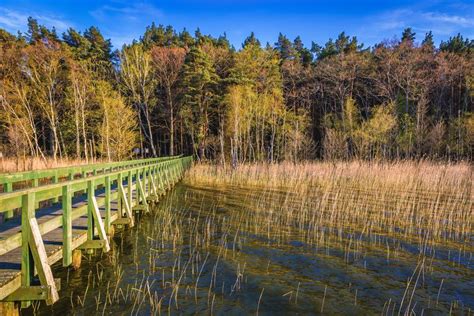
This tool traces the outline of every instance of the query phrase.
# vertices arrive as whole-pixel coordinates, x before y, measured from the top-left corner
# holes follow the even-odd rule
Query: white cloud
[[[138,2],[138,3],[119,5],[111,6],[113,5],[104,5],[95,10],[88,13],[97,20],[102,21],[108,19],[112,17],[119,18],[125,20],[139,20],[142,16],[158,18],[163,16],[163,12],[151,4],[143,2]]]
[[[15,11],[3,8],[0,8],[0,25],[10,29],[20,29],[25,27],[28,16]]]
[[[407,21],[407,17],[413,16],[413,11],[406,9],[399,9],[401,10],[396,10],[386,13],[384,13],[374,19],[376,27],[383,30],[392,30],[401,28],[406,27]]]
[[[123,36],[117,35],[110,35],[110,38],[114,48],[119,49],[125,44],[131,44],[134,39],[137,39],[137,37],[132,35]]]
[[[0,7],[0,27],[3,27],[8,30],[13,32],[26,30],[27,26],[27,20],[29,16],[31,16],[36,19],[37,19],[39,23],[44,25],[50,28],[54,27],[60,32],[67,30],[68,28],[72,26],[72,23],[54,15],[50,14],[39,14],[32,12],[27,12],[29,13],[9,9],[7,8]]]
[[[451,15],[440,13],[428,12],[423,14],[423,16],[426,20],[434,22],[438,22],[447,23],[460,26],[461,27],[465,27],[474,26],[474,19],[472,18],[459,16],[457,15]]]
[[[379,14],[374,16],[366,17],[364,25],[359,31],[366,39],[374,40],[383,38],[388,39],[396,34],[400,36],[403,29],[411,26],[418,35],[417,37],[420,42],[425,32],[432,31],[436,38],[445,38],[451,36],[459,32],[469,36],[472,32],[474,25],[474,17],[468,13],[471,11],[462,11],[468,14],[463,14],[459,12],[449,14],[426,8],[416,8],[406,7]]]

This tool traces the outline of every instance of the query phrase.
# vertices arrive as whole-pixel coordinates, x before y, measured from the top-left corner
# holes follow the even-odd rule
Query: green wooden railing
[[[41,235],[62,227],[62,257],[64,267],[71,264],[72,250],[80,246],[84,248],[101,248],[105,251],[110,250],[108,235],[112,225],[134,225],[134,211],[149,211],[149,201],[155,200],[179,180],[192,163],[192,157],[179,157],[137,160],[125,162],[66,168],[60,168],[38,172],[23,173],[19,176],[14,174],[2,175],[0,179],[11,183],[34,179],[68,176],[70,180],[22,189],[0,194],[0,212],[8,212],[14,209],[21,209],[21,231],[0,240],[0,256],[22,246],[21,273],[21,293],[29,293],[20,296],[23,302],[39,298],[31,284],[33,272],[37,271],[42,287],[48,289],[47,295],[42,294],[47,303],[54,303],[58,298]],[[59,215],[38,224],[35,212],[39,202],[56,201],[61,203]],[[87,214],[87,240],[80,245],[72,243],[72,221]],[[84,203],[73,208],[73,198],[76,192],[87,192],[87,197],[83,197]],[[112,215],[111,202],[116,200],[117,206]],[[82,173],[82,177],[74,180],[71,174]],[[19,300],[18,295],[11,294],[10,300]],[[105,215],[103,221],[99,205],[104,209]],[[0,295],[0,301],[7,296]],[[86,176],[89,172],[93,175]]]
[[[3,192],[12,192],[16,185],[21,185],[23,187],[37,187],[42,181],[49,180],[49,182],[56,183],[62,178],[67,178],[69,181],[75,179],[78,175],[81,177],[85,177],[89,175],[95,175],[109,171],[156,163],[157,162],[173,159],[180,156],[175,156],[173,157],[164,157],[134,160],[115,162],[90,164],[86,165],[72,166],[62,167],[40,170],[11,173],[0,173],[0,184],[3,184]]]
[[[173,159],[180,156],[175,156],[173,157],[165,157],[144,159],[106,163],[101,163],[76,166],[71,166],[39,170],[14,173],[6,173],[0,174],[0,183],[3,187],[3,192],[7,193],[18,189],[22,189],[30,187],[37,187],[42,184],[55,183],[66,180],[73,180],[78,177],[84,178],[92,175],[103,174],[111,171],[152,164],[162,161]],[[13,211],[9,211],[5,214],[4,218],[8,219],[14,216]]]

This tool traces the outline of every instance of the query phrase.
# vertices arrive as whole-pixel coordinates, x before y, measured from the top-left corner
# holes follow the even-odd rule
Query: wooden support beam
[[[123,187],[122,183],[119,183],[119,191],[120,193],[119,200],[121,200],[123,205],[125,206],[125,211],[127,215],[128,218],[130,218],[130,226],[134,227],[134,221],[132,211],[130,206],[128,203],[127,198],[125,194],[125,191]]]
[[[129,218],[119,218],[112,222],[114,223],[111,224],[116,225],[130,225],[131,223],[131,219]]]
[[[81,265],[82,257],[82,253],[81,249],[77,249],[77,248],[73,250],[72,255],[72,268],[75,270],[79,269]]]
[[[103,248],[106,253],[110,250],[110,247],[107,234],[106,233],[105,228],[95,196],[94,191],[93,180],[89,180],[88,183],[88,188],[89,194],[88,205],[92,205],[92,209],[91,209],[93,217],[93,221],[98,231],[99,238],[104,241],[105,241],[104,248]]]
[[[159,166],[158,169],[158,173],[159,185],[160,191],[165,191],[164,182],[163,180],[164,176],[163,170],[162,166]]]
[[[141,198],[141,202],[144,208],[145,212],[147,212],[149,211],[148,206],[146,199],[146,197],[144,189],[141,182],[137,182],[137,189],[139,192]],[[138,206],[137,204],[136,206]]]
[[[150,202],[156,202],[160,199],[159,198],[158,194],[151,194],[153,195],[149,195],[147,198],[147,201]]]
[[[106,249],[107,245],[107,241],[105,240],[97,239],[95,240],[88,240],[84,243],[77,248],[79,249]]]
[[[34,259],[35,263],[36,270],[38,274],[41,284],[45,286],[49,286],[51,289],[51,295],[47,298],[46,303],[50,305],[56,302],[59,298],[59,296],[50,266],[49,266],[46,252],[36,218],[29,218],[30,239],[29,240],[30,249]]]
[[[0,304],[0,315],[5,316],[19,316],[19,309],[17,305],[13,302],[1,301]]]
[[[5,298],[4,301],[8,301],[12,302],[17,301],[30,301],[45,300],[51,299],[52,294],[52,290],[50,286],[45,286],[41,285],[39,286],[35,286],[23,287],[23,286],[19,288],[14,292]]]

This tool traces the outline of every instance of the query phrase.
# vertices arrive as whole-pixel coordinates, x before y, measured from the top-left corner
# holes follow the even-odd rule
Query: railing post
[[[153,166],[151,165],[149,165],[147,169],[148,169],[148,195],[151,195],[155,193],[153,189],[152,174]]]
[[[5,193],[12,192],[13,190],[13,186],[11,182],[6,182],[8,183],[4,183],[4,191]],[[5,214],[5,218],[8,219],[13,217],[14,215],[14,210],[8,210]]]
[[[167,191],[168,190],[171,188],[170,177],[170,162],[167,162],[165,168],[166,168],[165,171],[165,175],[167,187]]]
[[[46,303],[50,305],[57,301],[59,298],[52,272],[48,262],[47,254],[44,245],[39,227],[34,213],[36,204],[35,197],[35,193],[27,192],[22,198],[22,216],[21,220],[22,238],[21,280],[22,287],[30,287],[32,278],[34,274],[35,268],[39,278],[41,285],[47,287],[47,292]],[[29,307],[30,301],[22,301],[22,307]]]
[[[62,187],[62,206],[63,214],[62,218],[63,234],[63,266],[69,266],[72,262],[72,201],[72,196],[71,185],[69,184]]]
[[[88,180],[87,185],[88,196],[87,201],[88,205],[87,210],[88,210],[87,215],[88,213],[87,228],[87,234],[88,240],[93,240],[94,238],[94,220],[93,215],[94,209],[93,200],[95,192],[94,184],[94,180]]]
[[[164,178],[163,180],[164,176],[163,164],[160,164],[159,169],[159,175],[160,189],[163,191],[165,191]]]
[[[140,196],[138,188],[138,185],[141,180],[140,179],[140,170],[138,167],[136,171],[135,188],[135,205],[139,205],[140,201]],[[132,207],[131,205],[130,207]]]
[[[122,174],[120,171],[117,178],[117,183],[118,191],[119,195],[117,199],[117,206],[118,218],[122,218],[123,217],[122,206],[123,205],[122,198],[123,194],[124,196],[123,187],[123,181]]]
[[[110,232],[111,222],[111,183],[110,176],[106,176],[105,179],[105,227],[106,231],[109,235]]]
[[[131,169],[128,173],[128,193],[129,207],[132,207],[133,197],[133,175]]]
[[[142,185],[141,189],[144,191],[142,192],[146,197],[147,193],[147,167],[148,166],[144,165],[142,171],[143,178],[142,181]]]
[[[59,182],[59,178],[56,170],[54,177],[53,175],[52,180],[52,182],[53,184],[57,184]],[[58,197],[56,197],[53,199],[53,203],[55,203],[59,201]]]
[[[173,163],[173,167],[174,181],[175,185],[177,183],[179,179],[178,178],[178,172],[177,168],[178,166],[178,162],[176,161],[174,162]]]
[[[156,171],[156,165],[154,165],[150,167],[150,184],[152,193],[155,195],[155,199],[156,198],[158,193],[156,187],[156,183],[155,178],[156,180],[156,174],[155,169]]]
[[[35,207],[35,194],[30,192],[22,196],[21,230],[22,238],[22,248],[21,271],[21,285],[25,287],[29,287],[33,278],[34,274],[34,263],[32,254],[30,250],[29,244],[30,236],[29,219],[34,217]],[[31,303],[30,301],[23,301],[21,304],[23,308],[29,307]]]

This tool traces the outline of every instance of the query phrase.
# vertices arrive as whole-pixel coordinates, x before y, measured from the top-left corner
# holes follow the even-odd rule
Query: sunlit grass
[[[61,167],[83,165],[91,163],[98,163],[104,160],[93,159],[95,161],[87,161],[84,159],[62,158],[55,160],[49,157],[44,159],[40,158],[30,157],[24,157],[8,158],[2,157],[0,160],[0,173],[15,172],[38,170]]]
[[[211,165],[197,165],[190,172],[187,179],[188,183],[213,186],[221,186],[230,185],[246,187],[252,186],[272,190],[277,189],[288,193],[283,202],[288,206],[284,211],[271,213],[271,217],[293,221],[296,226],[306,227],[304,233],[310,236],[316,233],[318,227],[353,230],[357,229],[365,234],[376,233],[401,235],[406,238],[440,242],[462,242],[470,240],[473,229],[473,170],[470,164],[442,164],[407,162],[384,163],[350,162],[348,163],[312,163],[296,164],[286,163],[269,165],[263,164],[252,164],[242,165],[234,170]],[[274,218],[267,218],[267,222],[276,223],[280,222]]]
[[[195,165],[184,178],[184,185],[169,193],[154,209],[152,216],[146,217],[133,231],[120,233],[112,253],[107,255],[108,261],[92,272],[84,285],[85,291],[73,295],[69,309],[78,312],[86,310],[105,313],[121,310],[127,313],[166,314],[197,312],[210,314],[242,308],[247,312],[270,313],[274,304],[283,304],[289,313],[306,313],[313,312],[340,313],[417,314],[432,310],[441,313],[470,311],[472,301],[458,300],[457,293],[469,292],[469,276],[472,272],[473,205],[472,166],[465,164],[442,164],[406,162],[388,163],[351,162],[347,163],[322,163],[259,165],[243,165],[234,170],[213,165]],[[112,270],[111,277],[103,277],[102,269]],[[242,297],[248,298],[243,308]]]

